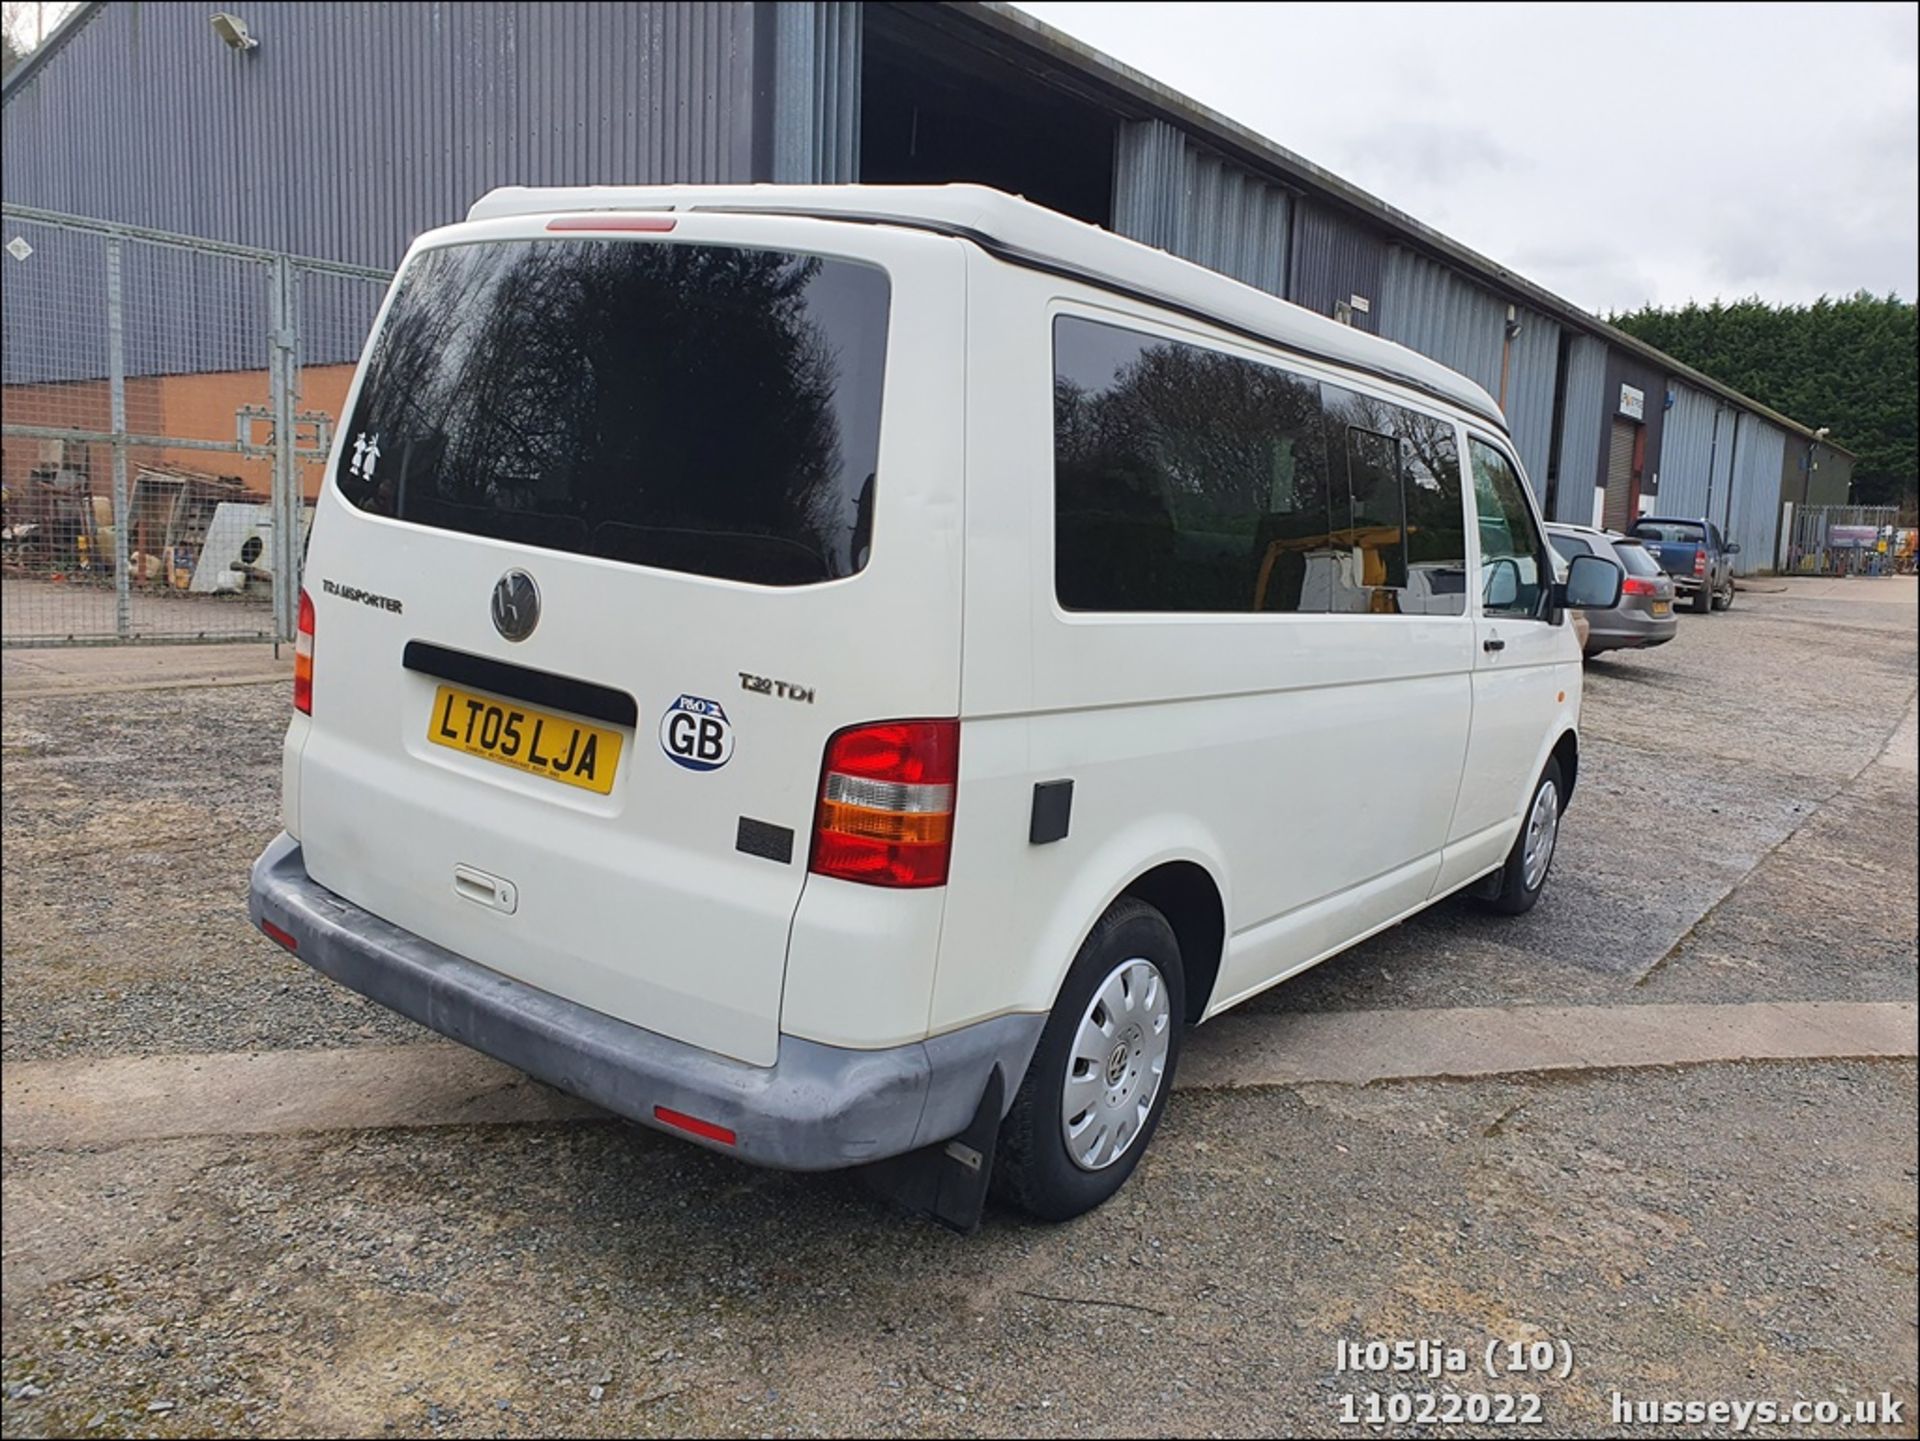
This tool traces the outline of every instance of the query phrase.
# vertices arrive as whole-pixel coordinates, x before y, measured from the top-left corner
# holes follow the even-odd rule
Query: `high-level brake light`
[[[557,217],[549,221],[545,228],[550,232],[574,232],[587,231],[610,232],[671,232],[676,224],[674,216],[651,213],[619,213],[607,212]]]

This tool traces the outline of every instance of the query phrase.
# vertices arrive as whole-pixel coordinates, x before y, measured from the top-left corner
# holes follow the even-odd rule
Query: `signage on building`
[[[1622,383],[1617,414],[1635,420],[1643,420],[1645,411],[1645,394],[1642,390]]]

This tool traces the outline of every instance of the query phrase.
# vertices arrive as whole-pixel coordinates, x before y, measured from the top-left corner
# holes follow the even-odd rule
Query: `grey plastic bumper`
[[[255,925],[267,920],[295,938],[297,958],[393,1011],[604,1108],[682,1138],[701,1140],[655,1121],[656,1105],[733,1130],[736,1144],[701,1141],[713,1149],[770,1167],[798,1170],[836,1170],[896,1155],[957,1136],[972,1120],[994,1066],[1001,1068],[1009,1102],[1016,1092],[1046,1019],[1034,1014],[1008,1015],[904,1046],[854,1051],[782,1035],[777,1063],[769,1068],[751,1066],[612,1018],[480,966],[364,911],[310,879],[298,843],[284,833],[272,841],[253,866],[249,910]]]

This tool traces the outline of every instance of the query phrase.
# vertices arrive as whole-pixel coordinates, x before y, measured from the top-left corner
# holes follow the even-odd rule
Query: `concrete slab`
[[[1916,1049],[1916,1006],[1910,1002],[1810,1002],[1745,1004],[1481,1008],[1223,1017],[1197,1032],[1181,1066],[1178,1087],[1200,1089],[1326,1083],[1364,1085],[1382,1081],[1473,1078],[1505,1074],[1703,1064],[1728,1061],[1913,1056]]]
[[[1912,1057],[1917,1053],[1914,1003],[1815,1003],[1480,1009],[1227,1016],[1195,1032],[1177,1080],[1182,1091],[1439,1079],[1747,1061]],[[597,1110],[461,1046],[433,1043],[348,1049],[15,1062],[4,1074],[4,1145],[11,1150],[60,1149],[182,1137],[535,1122],[593,1116]]]
[[[102,646],[0,651],[0,690],[9,698],[79,696],[151,690],[290,683],[293,648],[262,643]]]

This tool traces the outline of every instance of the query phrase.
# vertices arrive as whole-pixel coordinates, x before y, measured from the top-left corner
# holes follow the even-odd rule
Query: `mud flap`
[[[961,1134],[954,1139],[860,1168],[859,1176],[869,1190],[911,1213],[924,1214],[958,1234],[970,1235],[979,1227],[990,1182],[999,1129],[1005,1110],[1004,1081],[1000,1067],[994,1066],[973,1117]]]

